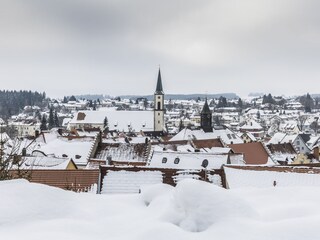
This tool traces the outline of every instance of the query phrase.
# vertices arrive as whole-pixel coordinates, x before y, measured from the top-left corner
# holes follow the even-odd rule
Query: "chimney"
[[[27,155],[26,152],[27,154],[26,148],[23,148],[22,151],[22,156],[26,156]]]
[[[313,149],[313,154],[316,160],[319,160],[319,147],[318,146]]]
[[[112,161],[112,157],[109,155],[107,158],[107,165],[111,165]]]

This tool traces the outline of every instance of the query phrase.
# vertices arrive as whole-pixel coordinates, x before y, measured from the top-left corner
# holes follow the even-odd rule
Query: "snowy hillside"
[[[271,240],[282,239],[319,239],[318,232],[318,224],[320,220],[320,210],[318,206],[320,199],[320,187],[296,187],[286,188],[276,187],[261,189],[248,188],[232,190],[227,190],[208,183],[192,180],[181,181],[176,188],[161,184],[143,188],[141,194],[121,195],[98,195],[86,193],[80,194],[38,184],[32,184],[22,180],[0,182],[0,239],[48,240],[65,239],[71,240],[94,239],[131,239],[147,240],[154,239],[182,239],[186,240],[205,239],[247,239]]]

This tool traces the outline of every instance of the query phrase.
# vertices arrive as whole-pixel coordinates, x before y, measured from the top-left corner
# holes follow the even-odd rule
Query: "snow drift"
[[[102,195],[83,193],[74,193],[43,185],[30,183],[24,180],[0,181],[0,233],[1,239],[13,240],[20,239],[30,240],[83,239],[115,239],[119,240],[182,239],[186,240],[205,239],[237,239],[282,240],[319,239],[318,221],[320,223],[320,210],[318,206],[320,199],[320,187],[307,187],[269,188],[261,189],[251,188],[231,190],[226,190],[208,183],[192,180],[181,181],[176,188],[162,184],[142,188],[142,194]]]

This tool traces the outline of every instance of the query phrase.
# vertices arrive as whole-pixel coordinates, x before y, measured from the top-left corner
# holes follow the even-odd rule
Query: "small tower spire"
[[[155,94],[164,94],[162,86],[162,82],[160,68],[159,66],[158,76],[156,89]]]
[[[208,104],[207,99],[206,97],[205,102],[205,103],[201,112],[202,113],[211,113],[211,111]]]
[[[201,127],[204,131],[205,132],[212,132],[212,113],[210,109],[206,97],[205,102],[203,108],[200,115],[201,117],[201,124],[200,122]]]

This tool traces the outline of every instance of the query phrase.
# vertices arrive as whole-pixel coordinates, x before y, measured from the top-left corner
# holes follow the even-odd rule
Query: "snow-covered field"
[[[127,239],[151,240],[164,239],[190,240],[199,239],[214,239],[221,240],[226,239],[247,240],[304,239],[320,239],[319,225],[320,221],[320,187],[274,187],[261,189],[253,188],[226,190],[211,184],[194,180],[183,180],[176,188],[161,184],[142,188],[142,194],[122,195],[98,195],[86,193],[74,193],[38,184],[32,184],[22,180],[0,181],[0,239],[48,240],[57,239],[69,240],[114,239],[120,240]]]

